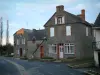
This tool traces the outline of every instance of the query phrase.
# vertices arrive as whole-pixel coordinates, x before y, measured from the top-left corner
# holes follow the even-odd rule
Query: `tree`
[[[0,47],[0,55],[11,55],[9,54],[13,53],[14,46],[10,44],[5,45],[1,46]]]

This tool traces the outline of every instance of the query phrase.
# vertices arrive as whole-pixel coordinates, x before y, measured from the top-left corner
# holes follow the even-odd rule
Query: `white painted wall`
[[[96,41],[100,41],[100,30],[94,30],[94,36],[96,39]]]
[[[95,66],[99,67],[97,66],[99,66],[98,54],[98,52],[96,51],[94,51],[94,56]]]
[[[97,43],[97,48],[99,48],[100,50],[100,42],[97,41],[100,41],[100,30],[98,30],[94,29],[93,31],[95,39]]]

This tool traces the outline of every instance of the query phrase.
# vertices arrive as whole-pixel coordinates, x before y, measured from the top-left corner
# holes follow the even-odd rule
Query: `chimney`
[[[56,12],[59,12],[64,11],[64,6],[62,5],[58,5],[60,6],[56,6]]]
[[[85,10],[83,8],[81,11],[81,16],[80,16],[83,21],[85,21]]]

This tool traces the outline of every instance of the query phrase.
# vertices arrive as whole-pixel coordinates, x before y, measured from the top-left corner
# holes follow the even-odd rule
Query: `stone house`
[[[36,52],[34,56],[37,58],[42,58],[45,54],[43,53],[47,53],[43,51],[45,51],[44,48],[45,43],[44,43],[41,45],[40,46],[38,45],[43,41],[43,39],[46,35],[45,34],[45,30],[44,29],[40,30],[32,29],[34,30],[25,29],[23,28],[19,30],[14,34],[14,56],[17,57],[22,58],[27,57],[28,58],[32,58],[33,54],[33,53],[37,48],[39,49],[38,50]],[[38,47],[38,46],[40,47],[39,48]]]
[[[75,15],[64,10],[64,6],[62,5],[56,7],[56,11],[51,17],[45,24],[44,26],[45,28],[46,34],[48,39],[47,43],[48,43],[47,49],[48,47],[48,56],[58,59],[61,58],[59,59],[66,58],[78,58],[76,59],[86,58],[93,57],[92,40],[93,40],[92,33],[92,28],[91,24],[86,21],[85,18],[85,10],[83,9],[81,10],[81,14],[79,15]]]

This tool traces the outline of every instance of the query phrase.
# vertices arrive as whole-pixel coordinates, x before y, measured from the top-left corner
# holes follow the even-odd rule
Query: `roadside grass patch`
[[[100,73],[99,73],[95,71],[89,70],[83,73],[86,75],[100,75]]]
[[[39,60],[41,61],[43,61],[50,62],[57,60],[52,57],[44,57]]]
[[[68,66],[72,68],[85,68],[94,66],[94,62],[93,58],[85,58],[87,59],[83,58],[85,59],[70,59],[70,62],[68,59]],[[67,62],[67,59],[66,60]]]

